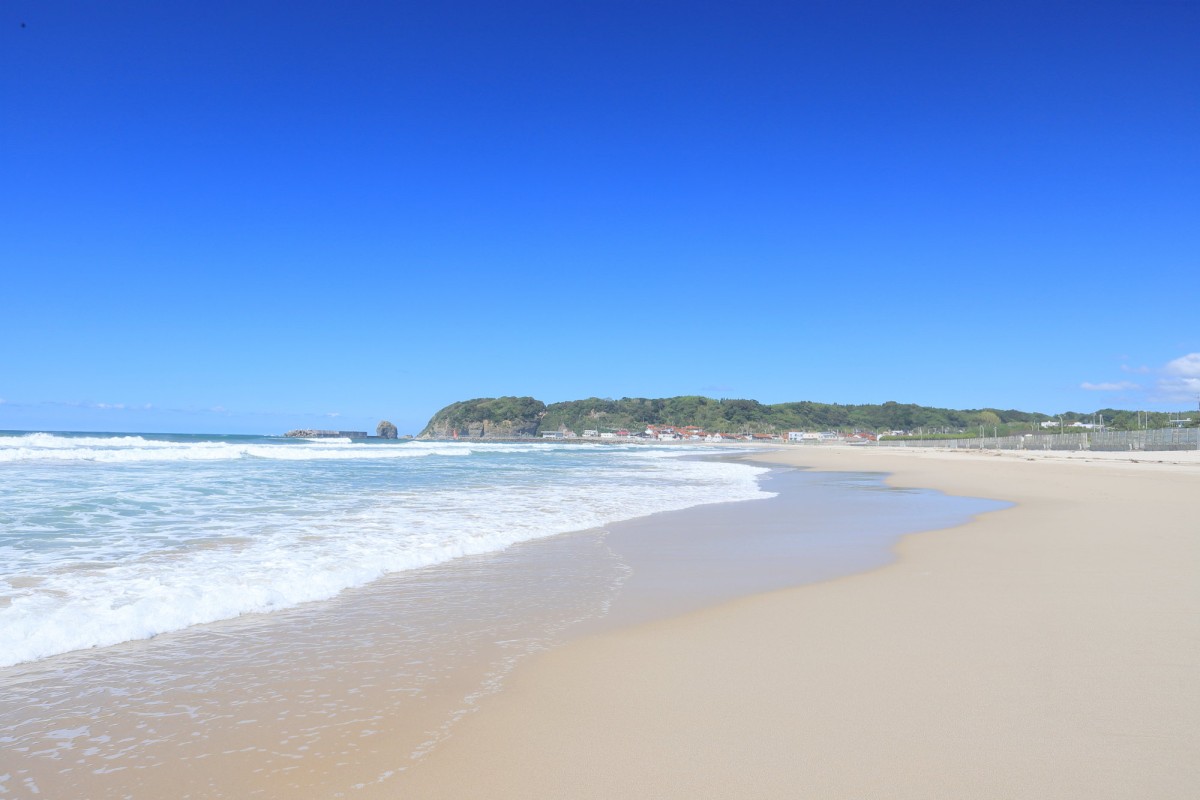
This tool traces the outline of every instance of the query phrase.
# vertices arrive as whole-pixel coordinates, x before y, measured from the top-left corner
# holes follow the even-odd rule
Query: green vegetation
[[[517,397],[508,396],[497,398],[480,398],[454,403],[437,412],[420,435],[443,437],[477,431],[495,429],[497,435],[535,435],[546,408],[545,404],[531,397]]]
[[[896,403],[852,405],[818,403],[807,401],[765,405],[749,399],[716,399],[700,396],[681,396],[669,398],[590,398],[547,405],[531,397],[481,398],[452,404],[435,414],[421,436],[475,435],[532,436],[544,431],[627,430],[639,434],[647,425],[696,426],[709,432],[781,434],[791,430],[824,431],[903,431],[920,438],[1009,435],[1042,431],[1041,422],[1062,419],[1065,426],[1074,421],[1089,423],[1103,421],[1106,428],[1118,430],[1169,426],[1169,414],[1106,409],[1090,414],[1070,412],[1054,416],[1040,413],[991,408],[960,410]]]
[[[565,429],[577,432],[586,429],[614,430],[620,428],[640,431],[647,425],[697,426],[708,431],[734,433],[781,433],[791,430],[845,430],[884,431],[897,430],[953,433],[977,428],[1011,424],[1027,429],[1029,423],[1049,419],[1047,415],[991,409],[961,411],[890,402],[868,405],[825,404],[807,401],[767,405],[744,399],[713,399],[696,395],[661,399],[623,398],[619,400],[592,398],[548,405],[541,429]]]

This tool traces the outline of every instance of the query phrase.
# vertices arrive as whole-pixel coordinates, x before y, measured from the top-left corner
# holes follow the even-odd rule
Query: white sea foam
[[[261,440],[250,442],[156,440],[135,436],[93,437],[65,437],[42,433],[20,436],[0,436],[0,462],[25,461],[83,461],[106,462],[167,461],[215,461],[251,458],[298,461],[311,460],[411,458],[432,455],[470,455],[469,449],[452,446],[390,443],[376,444],[354,443],[347,439],[304,439],[265,443]]]
[[[756,481],[762,470],[741,464],[679,459],[695,449],[590,445],[455,443],[359,444],[335,441],[295,442],[166,441],[139,437],[60,437],[38,435],[0,438],[0,454],[32,449],[40,455],[0,466],[0,666],[79,649],[114,644],[198,624],[325,599],[390,573],[499,550],[518,542],[699,504],[767,497]],[[54,458],[47,453],[76,454],[75,458]]]

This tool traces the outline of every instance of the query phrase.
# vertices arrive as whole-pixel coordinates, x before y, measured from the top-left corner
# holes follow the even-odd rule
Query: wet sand
[[[902,533],[956,524],[981,508],[978,502],[948,498],[935,492],[887,488],[876,473],[817,473],[779,467],[763,479],[774,498],[661,513],[595,530],[557,536],[390,577],[325,602],[213,624],[112,647],[73,653],[0,671],[0,796],[19,798],[332,797],[405,794],[406,775],[504,685],[512,670],[531,655],[579,636],[673,617],[740,597],[878,567],[892,560],[891,546]]]
[[[1192,798],[1200,791],[1200,475],[1196,453],[1026,453],[795,447],[766,458],[821,470],[886,471],[892,486],[914,486],[1017,503],[956,528],[905,537],[896,548],[898,560],[866,573],[759,595],[666,619],[596,633],[530,659],[443,743],[388,792],[387,797],[598,798],[630,797],[1011,798]]]

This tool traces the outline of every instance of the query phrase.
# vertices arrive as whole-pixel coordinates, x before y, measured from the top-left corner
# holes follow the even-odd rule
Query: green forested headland
[[[437,412],[420,435],[424,437],[471,436],[532,436],[548,431],[642,431],[646,425],[695,426],[709,432],[777,434],[792,430],[825,431],[905,431],[920,435],[974,435],[983,427],[988,435],[1042,430],[1040,423],[1049,420],[1096,422],[1101,418],[1108,429],[1168,426],[1170,414],[1104,409],[1088,413],[1069,412],[1052,416],[1043,413],[991,408],[958,410],[899,403],[848,405],[803,401],[768,405],[745,399],[716,399],[700,396],[682,396],[669,398],[592,398],[548,404],[531,397],[482,398],[454,403]]]

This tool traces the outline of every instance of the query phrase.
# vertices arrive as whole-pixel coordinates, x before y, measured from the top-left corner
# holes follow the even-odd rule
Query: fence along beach
[[[924,447],[957,449],[1028,450],[1148,451],[1200,450],[1200,428],[1164,428],[1126,431],[1097,431],[963,438],[919,439],[882,439],[877,444],[887,447]]]

